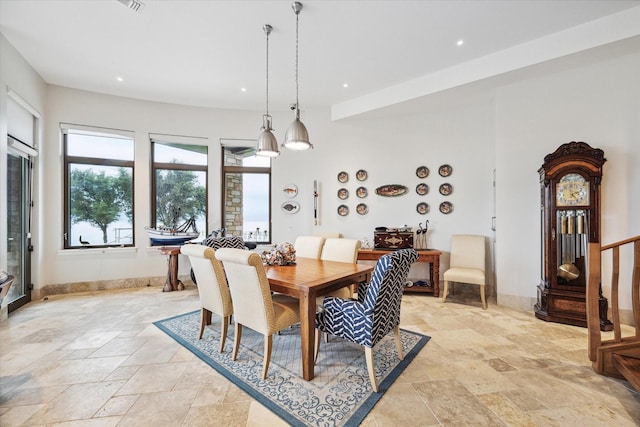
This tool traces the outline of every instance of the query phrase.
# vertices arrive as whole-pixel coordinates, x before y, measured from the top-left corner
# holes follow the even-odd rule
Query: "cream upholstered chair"
[[[485,236],[479,235],[453,235],[451,242],[450,268],[444,272],[444,290],[442,302],[444,303],[448,294],[449,282],[458,282],[479,285],[483,310],[487,308],[485,294]]]
[[[205,326],[211,324],[212,312],[220,315],[222,319],[220,345],[219,351],[222,352],[225,344],[230,318],[233,313],[233,309],[230,292],[221,262],[215,258],[215,250],[207,246],[195,244],[186,244],[181,247],[180,252],[189,257],[193,272],[198,281],[198,289],[201,306],[201,322],[200,326],[199,339],[202,338]]]
[[[358,252],[361,246],[361,241],[356,239],[336,238],[326,238],[321,254],[320,258],[324,260],[341,262],[356,263]]]
[[[296,252],[296,257],[302,257],[309,258],[318,259],[320,258],[325,239],[324,237],[316,236],[300,236],[296,238],[294,245]]]
[[[361,246],[361,241],[356,239],[336,238],[327,238],[324,243],[320,258],[321,260],[343,262],[356,264],[358,252]],[[329,296],[332,296],[342,298],[351,298],[352,294],[352,290],[351,287],[344,287],[330,293]],[[318,306],[322,304],[323,297],[320,297],[317,301]]]
[[[313,235],[327,238],[341,238],[342,236],[342,234],[338,232],[317,232]]]
[[[261,257],[256,253],[239,249],[227,248],[220,248],[216,253],[216,257],[222,262],[227,278],[232,297],[236,327],[232,360],[236,360],[239,348],[243,326],[246,326],[264,335],[264,357],[262,375],[262,379],[266,378],[271,356],[273,334],[279,331],[299,322],[299,303],[297,299],[283,295],[272,295]]]

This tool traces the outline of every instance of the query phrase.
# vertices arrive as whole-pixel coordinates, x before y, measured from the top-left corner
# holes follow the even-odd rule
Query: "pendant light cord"
[[[299,15],[300,14],[296,13],[296,55],[295,59],[296,63],[295,71],[296,83],[296,102],[297,118],[299,115],[299,105],[298,94],[299,90],[298,75],[298,65],[299,57],[298,59],[299,33]]]
[[[269,113],[269,36],[270,30],[266,32],[266,86],[266,114],[268,117]]]

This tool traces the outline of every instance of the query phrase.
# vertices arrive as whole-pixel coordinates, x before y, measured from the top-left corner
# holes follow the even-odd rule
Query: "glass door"
[[[8,305],[8,313],[31,301],[30,285],[31,281],[30,272],[30,254],[31,244],[29,224],[30,184],[30,159],[17,151],[9,150],[7,158],[7,205],[8,209],[7,222],[7,262],[8,273],[15,277],[5,301]]]

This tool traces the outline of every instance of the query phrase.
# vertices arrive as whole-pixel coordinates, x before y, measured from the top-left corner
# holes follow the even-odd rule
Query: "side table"
[[[418,254],[418,258],[416,262],[430,263],[430,277],[429,286],[420,286],[404,287],[404,292],[428,293],[432,293],[434,297],[439,297],[439,268],[441,252],[433,249],[429,249],[425,250],[415,250]],[[373,249],[359,249],[357,260],[373,260],[377,261],[383,255],[393,252],[393,250]]]
[[[180,253],[180,246],[163,246],[159,248],[160,253],[164,255],[168,255],[168,269],[167,278],[165,284],[163,288],[163,292],[168,292],[178,290],[184,290],[184,285],[178,278],[178,256]]]

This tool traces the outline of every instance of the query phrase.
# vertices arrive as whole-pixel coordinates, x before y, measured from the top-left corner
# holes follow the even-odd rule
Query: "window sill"
[[[117,254],[117,255],[129,253],[135,253],[139,250],[135,247],[108,247],[103,248],[89,248],[67,249],[58,250],[58,256],[65,256],[90,255],[103,254]]]

